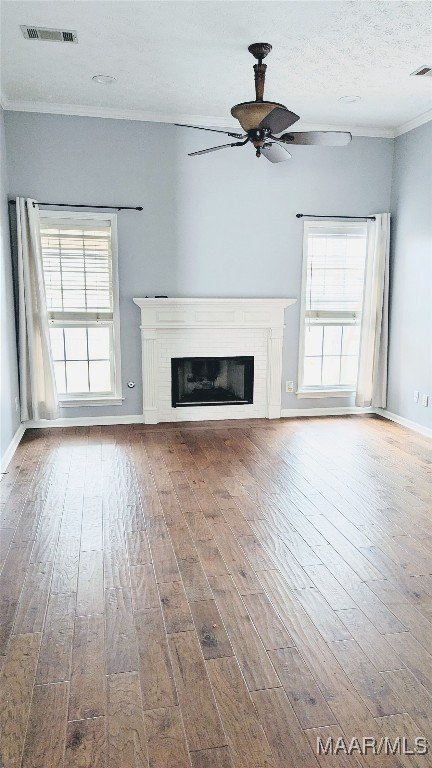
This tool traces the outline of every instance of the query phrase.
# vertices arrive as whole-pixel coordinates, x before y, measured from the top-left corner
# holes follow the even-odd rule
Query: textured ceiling
[[[423,64],[432,64],[431,2],[336,2],[208,1],[113,2],[4,0],[1,5],[2,27],[2,94],[5,107],[169,121],[195,120],[207,125],[231,125],[230,107],[237,102],[254,98],[252,60],[246,49],[249,43],[263,40],[275,46],[268,60],[266,97],[284,103],[303,118],[297,127],[325,125],[365,128],[365,132],[392,130],[428,111],[432,105],[432,78],[415,78],[408,75]],[[79,45],[24,40],[19,27],[20,23],[78,30]],[[93,74],[111,74],[117,79],[113,85],[101,86],[91,82]],[[362,101],[344,105],[337,100],[343,95],[359,95]]]

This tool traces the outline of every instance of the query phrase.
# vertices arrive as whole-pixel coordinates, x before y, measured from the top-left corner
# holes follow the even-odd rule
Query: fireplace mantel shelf
[[[297,301],[293,298],[133,298],[134,303],[141,309],[141,325],[143,388],[143,418],[145,423],[157,423],[161,421],[221,419],[230,418],[279,418],[281,410],[281,389],[282,349],[285,309]],[[255,360],[255,377],[253,403],[244,405],[188,407],[177,409],[171,407],[171,359],[179,357],[203,356],[216,357],[253,355]]]
[[[267,328],[284,326],[284,309],[297,301],[293,298],[133,298],[134,303],[141,309],[141,328],[194,327],[221,327],[228,328],[243,327]]]

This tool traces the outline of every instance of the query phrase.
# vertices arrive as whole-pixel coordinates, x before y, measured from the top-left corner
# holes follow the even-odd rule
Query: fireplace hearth
[[[238,356],[234,357],[203,357],[171,358],[172,407],[178,407],[214,405],[230,405],[253,404],[254,360],[253,356]]]

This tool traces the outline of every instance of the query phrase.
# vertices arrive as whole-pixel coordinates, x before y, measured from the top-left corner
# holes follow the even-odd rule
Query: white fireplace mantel
[[[282,347],[285,309],[297,300],[288,298],[255,299],[189,298],[133,298],[141,311],[142,364],[143,378],[143,409],[144,423],[157,423],[161,421],[179,421],[242,418],[279,418],[281,410]],[[252,355],[255,359],[254,402],[246,405],[204,406],[173,408],[171,404],[171,357]]]

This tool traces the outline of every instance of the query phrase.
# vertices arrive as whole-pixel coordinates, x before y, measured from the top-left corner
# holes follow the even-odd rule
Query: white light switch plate
[[[427,407],[428,405],[428,395],[423,393],[421,401],[422,406]]]
[[[419,391],[414,391],[414,402],[418,403],[419,401],[420,395]]]

